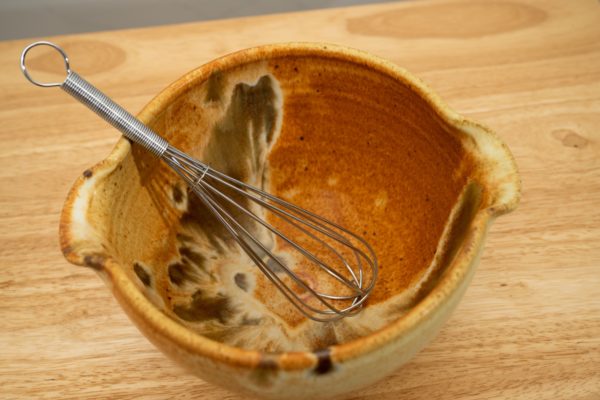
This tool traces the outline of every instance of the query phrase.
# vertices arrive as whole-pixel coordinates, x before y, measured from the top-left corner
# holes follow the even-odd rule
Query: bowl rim
[[[71,229],[75,222],[72,213],[76,199],[92,189],[84,184],[85,178],[80,176],[69,192],[61,215],[59,233],[62,251],[66,259],[73,264],[90,266],[106,274],[111,283],[113,293],[122,304],[127,304],[130,318],[149,325],[153,332],[196,355],[206,357],[235,367],[256,368],[266,357],[280,369],[290,371],[314,368],[324,354],[337,363],[352,360],[417,331],[428,318],[432,318],[450,296],[459,289],[460,285],[476,265],[476,258],[483,245],[485,235],[492,221],[498,216],[516,208],[520,198],[520,181],[515,161],[507,147],[489,128],[461,116],[452,110],[418,78],[396,64],[366,52],[335,44],[323,43],[290,42],[247,48],[215,59],[185,74],[165,88],[144,107],[137,116],[143,122],[147,124],[168,104],[194,85],[207,79],[214,69],[225,70],[238,66],[277,57],[306,55],[337,59],[357,64],[384,74],[404,83],[426,101],[443,121],[462,130],[473,130],[487,136],[500,148],[504,149],[506,165],[514,188],[512,197],[477,212],[461,246],[450,265],[432,290],[402,317],[378,330],[354,340],[316,351],[301,351],[272,353],[243,349],[210,339],[196,333],[162,313],[148,300],[115,260],[108,257],[98,262],[74,251],[72,245],[77,239]],[[130,152],[130,142],[122,136],[106,159],[92,167],[90,171],[111,170]]]

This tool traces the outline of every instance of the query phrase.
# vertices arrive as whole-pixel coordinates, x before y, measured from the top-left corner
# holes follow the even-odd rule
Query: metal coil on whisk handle
[[[260,270],[293,305],[308,318],[321,322],[333,321],[359,312],[374,287],[378,272],[377,258],[371,246],[362,238],[342,227],[322,217],[213,169],[200,161],[173,147],[164,139],[76,73],[70,69],[68,57],[60,47],[50,42],[42,41],[27,46],[21,56],[21,69],[28,80],[37,86],[46,87],[60,87],[119,130],[129,139],[139,144],[163,160],[181,177]],[[57,50],[63,57],[67,76],[63,82],[43,83],[34,80],[29,73],[25,64],[27,53],[36,46],[49,46]],[[333,283],[321,287],[313,286],[274,252],[272,241],[276,241],[303,261],[296,262],[306,269],[320,272]],[[285,232],[294,231],[295,237],[290,237]],[[324,279],[318,277],[312,280],[321,283]],[[264,233],[273,240],[265,241]]]
[[[168,142],[99,90],[75,72],[70,69],[68,57],[63,49],[51,42],[41,41],[27,46],[24,50],[21,57],[21,69],[28,80],[39,87],[60,87],[124,134],[129,139],[139,144],[160,158],[168,147]],[[36,46],[49,46],[55,49],[63,56],[67,75],[64,81],[60,83],[41,83],[33,79],[27,69],[25,63],[28,52]]]

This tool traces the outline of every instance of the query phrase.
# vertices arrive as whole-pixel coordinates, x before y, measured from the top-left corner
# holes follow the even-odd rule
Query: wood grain
[[[237,49],[278,41],[325,41],[348,45],[378,54],[416,73],[458,111],[494,128],[512,149],[522,174],[524,194],[518,211],[498,220],[491,230],[479,271],[462,304],[437,338],[410,363],[383,382],[355,394],[353,399],[600,399],[600,6],[596,0],[564,1],[478,1],[450,0],[378,5],[51,38],[68,50],[75,69],[130,110],[138,110],[165,86],[195,66]],[[134,328],[93,271],[70,265],[60,255],[56,232],[62,203],[74,179],[87,167],[106,156],[119,135],[59,90],[41,90],[25,82],[16,63],[26,41],[0,42],[0,327],[0,398],[49,398],[240,399],[237,395],[194,378],[157,351]],[[42,70],[47,63],[43,58],[37,61]]]

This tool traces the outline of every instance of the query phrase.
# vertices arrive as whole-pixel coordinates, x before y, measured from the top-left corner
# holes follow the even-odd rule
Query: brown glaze
[[[146,286],[151,286],[152,279],[149,273],[147,272],[145,267],[140,263],[136,262],[133,266],[134,270],[135,273],[141,282]]]
[[[223,76],[220,70],[216,70],[211,73],[209,78],[206,83],[207,89],[206,87],[205,103],[215,102],[219,102],[223,100],[222,97],[224,90]]]
[[[229,302],[227,298],[222,296],[215,296],[205,295],[202,291],[198,290],[193,294],[190,306],[176,305],[173,310],[176,315],[187,321],[202,321],[212,319],[216,319],[222,322],[226,320],[231,311],[229,308]]]
[[[245,274],[241,273],[237,273],[234,277],[234,280],[237,286],[241,289],[245,291],[249,290],[248,289],[248,284],[247,279]]]
[[[83,260],[84,265],[96,270],[101,270],[104,268],[105,262],[105,257],[101,255],[95,254],[89,254],[91,255],[86,255]]]
[[[318,361],[317,365],[315,369],[315,373],[319,375],[325,374],[331,371],[333,367],[333,364],[331,358],[330,349],[326,348],[328,349],[319,350],[315,352]]]
[[[285,94],[301,81],[303,90],[286,97],[284,105],[286,120],[278,141],[269,156],[272,192],[310,210],[317,210],[324,216],[365,237],[374,248],[380,261],[381,278],[368,303],[374,304],[388,299],[410,285],[431,263],[444,227],[471,170],[470,163],[457,136],[448,133],[448,129],[422,99],[414,94],[409,86],[384,75],[349,67],[344,62],[328,59],[274,59],[270,64],[279,66],[274,72]]]
[[[186,262],[176,262],[168,265],[168,274],[170,282],[175,285],[181,285],[185,281],[193,281],[194,278],[191,272],[191,266]]]
[[[183,202],[183,198],[184,199],[182,190],[176,185],[174,185],[172,194],[174,202],[177,204],[181,204]]]

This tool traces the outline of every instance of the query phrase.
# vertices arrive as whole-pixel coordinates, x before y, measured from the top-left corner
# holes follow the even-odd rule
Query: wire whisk
[[[264,274],[299,311],[312,320],[323,322],[336,320],[359,312],[372,291],[378,275],[377,258],[372,248],[364,239],[331,221],[218,171],[172,146],[163,138],[109,98],[75,72],[70,69],[69,60],[63,49],[51,42],[41,41],[30,44],[24,49],[21,56],[21,68],[26,78],[35,85],[43,87],[60,87],[118,129],[129,139],[142,146],[165,162],[186,182],[189,188],[226,229],[234,240]],[[43,83],[33,80],[25,65],[27,53],[36,46],[51,46],[63,56],[67,77],[61,82]]]

